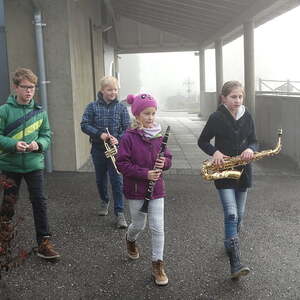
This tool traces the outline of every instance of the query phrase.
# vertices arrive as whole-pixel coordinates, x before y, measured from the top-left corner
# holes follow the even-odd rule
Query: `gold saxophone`
[[[205,160],[202,165],[201,170],[201,175],[204,179],[209,181],[227,178],[234,179],[239,179],[241,176],[243,171],[234,170],[234,168],[240,166],[245,165],[249,163],[266,157],[275,155],[279,153],[281,149],[282,145],[281,141],[282,133],[282,129],[278,129],[278,141],[276,147],[273,149],[268,150],[264,150],[260,152],[255,152],[254,157],[250,160],[246,161],[242,160],[240,156],[237,156],[228,158],[224,158],[224,164],[220,167],[216,166],[211,160]]]
[[[112,145],[104,141],[104,144],[107,151],[105,151],[105,154],[106,158],[110,158],[117,173],[120,174],[121,174],[117,168],[115,160],[115,155],[117,154],[118,150],[116,146],[117,145]],[[107,127],[106,130],[109,136],[110,136],[110,134]]]

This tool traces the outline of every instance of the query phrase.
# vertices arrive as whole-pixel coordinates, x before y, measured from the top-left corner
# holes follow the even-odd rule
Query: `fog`
[[[185,99],[191,106],[199,100],[199,59],[194,52],[185,52],[175,53],[170,53],[133,54],[120,56],[120,68],[121,98],[125,98],[130,93],[134,93],[145,92],[153,94],[159,101],[163,108],[174,102],[178,98]],[[255,29],[255,74],[257,87],[259,78],[267,80],[283,80],[300,81],[300,41],[299,37],[300,19],[300,6],[262,25]],[[243,36],[224,46],[223,47],[223,75],[224,81],[231,80],[238,80],[244,83],[243,46]],[[205,50],[206,76],[206,91],[215,91],[215,52],[213,49]]]

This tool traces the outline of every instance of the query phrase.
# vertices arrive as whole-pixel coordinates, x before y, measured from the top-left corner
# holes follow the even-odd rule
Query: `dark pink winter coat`
[[[137,129],[128,129],[121,139],[116,161],[118,169],[123,175],[123,188],[124,194],[127,199],[143,200],[146,194],[148,183],[148,171],[152,170],[158,155],[162,141],[162,137],[153,138],[153,139],[146,138],[143,134],[143,130]],[[153,199],[165,197],[165,185],[162,176],[156,181],[153,193]],[[168,170],[171,166],[172,155],[168,149],[166,149],[165,156],[166,158],[163,170]]]

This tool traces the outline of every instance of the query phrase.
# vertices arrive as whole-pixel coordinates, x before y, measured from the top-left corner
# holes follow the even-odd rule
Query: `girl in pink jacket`
[[[163,263],[164,237],[164,207],[165,187],[162,175],[162,170],[170,169],[172,156],[170,152],[166,149],[164,157],[158,157],[162,141],[161,126],[155,122],[155,118],[157,110],[157,102],[150,94],[140,94],[135,96],[131,95],[127,96],[127,101],[131,106],[131,111],[135,118],[133,128],[129,129],[124,135],[121,140],[117,158],[117,166],[119,170],[123,175],[123,186],[124,194],[129,201],[129,206],[131,218],[131,223],[126,234],[126,239],[128,256],[132,259],[139,259],[139,251],[136,242],[139,235],[145,228],[148,215],[140,211],[147,191],[149,181],[155,181],[154,189],[152,194],[152,198],[149,202],[148,212],[149,226],[152,238],[152,275],[157,285],[168,285],[168,278],[164,270]]]

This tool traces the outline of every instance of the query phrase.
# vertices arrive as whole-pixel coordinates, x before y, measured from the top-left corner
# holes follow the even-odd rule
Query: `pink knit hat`
[[[157,101],[149,94],[142,93],[144,94],[139,94],[135,96],[136,95],[131,95],[131,94],[127,96],[127,103],[130,104],[131,104],[131,109],[132,113],[134,116],[138,116],[145,108],[149,107],[153,107],[157,108]]]

